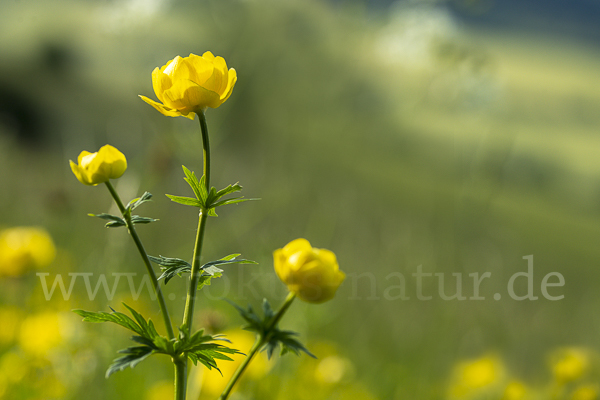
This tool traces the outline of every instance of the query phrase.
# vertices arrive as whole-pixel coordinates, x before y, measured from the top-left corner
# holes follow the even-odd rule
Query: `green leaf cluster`
[[[220,265],[236,263],[243,264],[258,264],[252,260],[238,259],[241,254],[232,254],[218,260],[212,261],[205,264],[200,267],[202,273],[199,280],[198,289],[210,284],[211,279],[221,277],[223,270],[215,266]],[[157,257],[149,256],[149,259],[160,266],[163,272],[159,277],[158,280],[165,279],[165,284],[167,284],[171,279],[184,273],[190,273],[192,268],[191,264],[179,258],[169,258],[161,256]]]
[[[293,337],[299,334],[288,330],[280,330],[274,323],[276,315],[267,299],[263,299],[262,309],[263,313],[262,319],[249,304],[246,310],[235,303],[230,302],[237,310],[242,317],[247,323],[243,329],[255,332],[262,338],[263,347],[260,351],[267,351],[269,360],[277,348],[281,347],[280,354],[281,356],[289,352],[299,355],[301,351],[312,357],[317,358],[300,342]]]
[[[72,310],[83,318],[83,321],[96,323],[107,322],[112,322],[136,333],[131,339],[138,344],[121,350],[117,353],[125,355],[115,359],[106,372],[107,378],[114,373],[123,370],[128,367],[133,368],[142,361],[153,354],[164,354],[175,357],[183,354],[191,360],[195,365],[199,362],[210,369],[214,368],[220,371],[215,360],[233,360],[226,354],[242,354],[237,350],[214,341],[228,342],[221,336],[204,335],[203,329],[190,336],[185,327],[180,327],[180,333],[178,338],[170,340],[166,337],[159,335],[150,319],[146,319],[134,309],[123,303],[130,312],[133,318],[111,309],[112,313],[102,312],[93,312],[81,310]]]
[[[256,199],[246,199],[242,196],[221,200],[222,197],[242,190],[242,187],[237,183],[229,185],[225,188],[218,191],[213,186],[208,191],[204,175],[199,180],[194,173],[184,166],[182,167],[185,175],[184,180],[189,184],[195,194],[195,198],[171,195],[165,195],[173,201],[180,204],[197,207],[210,216],[217,217],[215,209],[223,205],[234,204],[250,200],[258,200]]]
[[[87,214],[90,216],[108,220],[109,222],[105,224],[105,227],[112,228],[127,226],[126,218],[130,219],[132,224],[146,224],[157,221],[158,219],[147,217],[142,217],[138,215],[131,215],[131,212],[140,205],[151,200],[152,194],[146,191],[141,197],[131,200],[126,207],[122,217],[117,216],[105,213],[97,214]]]

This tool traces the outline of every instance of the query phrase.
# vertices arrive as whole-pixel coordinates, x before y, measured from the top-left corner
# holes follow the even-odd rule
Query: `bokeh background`
[[[204,257],[207,261],[237,252],[260,263],[256,266],[227,266],[225,276],[205,289],[194,323],[214,333],[229,333],[235,344],[249,349],[252,339],[239,330],[242,321],[222,298],[259,307],[263,297],[278,305],[286,294],[272,270],[272,251],[300,236],[335,252],[348,278],[333,301],[317,306],[296,302],[282,322],[295,331],[318,358],[288,356],[269,362],[259,359],[235,399],[598,399],[598,352],[600,341],[600,50],[600,2],[593,0],[564,1],[504,0],[411,1],[223,0],[24,1],[0,0],[0,243],[0,261],[21,244],[20,263],[0,264],[0,399],[126,399],[163,400],[171,398],[172,365],[166,357],[155,356],[106,380],[103,374],[119,349],[129,346],[129,334],[117,326],[84,324],[70,309],[104,310],[131,305],[162,328],[158,307],[144,289],[138,297],[122,278],[112,297],[101,290],[91,299],[81,276],[67,300],[57,291],[46,301],[38,272],[45,273],[50,286],[59,273],[68,287],[71,273],[91,273],[92,290],[103,273],[112,288],[112,273],[138,273],[134,280],[138,289],[144,269],[125,230],[109,229],[86,213],[116,212],[104,187],[83,187],[72,175],[67,161],[110,142],[126,154],[130,168],[115,186],[127,201],[148,190],[156,197],[138,210],[161,221],[138,229],[150,254],[190,259],[197,220],[196,211],[170,202],[163,194],[190,195],[180,165],[201,172],[201,142],[196,121],[162,116],[138,98],[139,93],[153,98],[150,71],[176,56],[211,51],[237,70],[238,82],[229,101],[207,114],[213,153],[213,183],[220,188],[239,180],[246,196],[263,199],[221,209],[218,218],[209,220]],[[515,273],[527,271],[527,255],[533,255],[533,292],[537,300],[515,300],[508,295],[507,282]],[[220,376],[192,368],[190,398],[216,398]],[[438,277],[423,278],[423,293],[433,299],[419,301],[414,274],[420,265],[424,273],[443,273],[445,294],[456,293],[456,274],[461,274],[464,300],[444,300],[439,294]],[[186,281],[174,279],[165,289],[174,319],[181,320]],[[565,286],[548,288],[556,302],[541,295],[542,278],[553,271],[563,275]],[[481,283],[480,300],[474,300],[472,273],[492,275]],[[514,289],[522,296],[529,288],[521,276]],[[401,275],[405,278],[405,299],[401,298]],[[39,227],[44,230],[11,230],[15,227]]]

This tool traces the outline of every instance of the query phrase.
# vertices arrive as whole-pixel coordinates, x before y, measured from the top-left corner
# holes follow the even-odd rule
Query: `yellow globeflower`
[[[104,145],[98,152],[92,153],[83,150],[78,157],[77,164],[70,160],[70,165],[73,172],[79,181],[84,184],[94,186],[100,183],[106,182],[110,179],[116,179],[122,176],[127,167],[127,162],[125,156],[117,149],[109,145]]]
[[[51,263],[54,259],[56,254],[56,249],[51,237],[43,228],[31,227],[15,227],[4,230],[0,232],[0,276],[18,276],[24,273],[29,267],[41,268],[45,267]]]
[[[195,114],[209,107],[217,108],[228,99],[237,80],[236,70],[232,68],[228,70],[225,60],[221,57],[216,57],[210,52],[206,52],[201,56],[190,54],[188,58],[178,56],[160,68],[156,67],[152,73],[152,82],[155,93],[162,104],[154,101],[144,96],[140,96],[144,101],[151,105],[164,115],[173,117],[184,116],[194,120]]]
[[[321,303],[333,298],[339,286],[345,278],[345,274],[339,270],[335,254],[329,250],[313,248],[306,239],[296,239],[286,245],[283,249],[279,249],[274,252],[274,267],[278,276],[287,286],[289,290],[297,295],[300,299],[312,303]]]

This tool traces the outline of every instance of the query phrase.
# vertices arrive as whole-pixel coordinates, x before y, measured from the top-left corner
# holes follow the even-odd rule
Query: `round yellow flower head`
[[[335,254],[329,250],[313,248],[306,239],[296,239],[286,245],[283,249],[279,249],[274,252],[274,268],[280,279],[287,285],[288,289],[304,301],[312,303],[322,303],[333,298],[339,286],[345,278],[345,274],[339,270]]]
[[[3,230],[0,233],[0,276],[18,276],[24,273],[29,267],[42,268],[48,265],[54,260],[56,253],[56,249],[51,237],[44,229],[33,227],[16,227]]]
[[[84,184],[94,186],[100,183],[106,182],[110,179],[116,179],[122,176],[127,167],[127,162],[125,156],[117,149],[109,145],[104,145],[97,153],[91,153],[83,150],[78,157],[78,163],[70,162],[71,169],[79,181]]]
[[[194,120],[195,113],[208,108],[217,108],[228,99],[237,80],[236,70],[232,68],[228,70],[225,60],[221,57],[216,57],[210,52],[205,52],[201,57],[193,54],[183,58],[178,56],[160,68],[156,67],[152,73],[152,82],[155,93],[162,104],[140,95],[142,99],[163,114],[170,117],[184,116]]]

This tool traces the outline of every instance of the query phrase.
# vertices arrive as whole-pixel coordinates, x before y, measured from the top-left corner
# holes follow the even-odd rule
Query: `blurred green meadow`
[[[154,99],[150,73],[174,57],[213,51],[238,72],[238,81],[228,102],[207,114],[212,150],[212,181],[218,188],[240,181],[245,196],[262,200],[222,208],[208,224],[204,256],[207,261],[236,252],[260,265],[226,266],[224,278],[214,280],[199,299],[195,326],[240,336],[241,319],[223,298],[260,308],[263,296],[277,306],[287,293],[273,271],[272,251],[299,237],[335,252],[347,278],[333,301],[317,306],[296,301],[281,326],[301,332],[300,338],[319,359],[290,355],[260,364],[235,393],[236,399],[599,399],[600,295],[600,50],[584,41],[512,30],[475,28],[460,24],[437,2],[400,2],[385,13],[373,13],[359,2],[332,4],[314,0],[106,1],[53,0],[32,2],[2,1],[0,18],[0,230],[20,226],[44,227],[57,246],[54,261],[40,269],[32,268],[16,276],[0,275],[0,399],[170,399],[172,376],[170,360],[156,356],[105,380],[104,373],[119,349],[129,346],[129,334],[114,325],[84,323],[70,309],[123,311],[122,301],[134,307],[164,330],[157,305],[146,289],[133,294],[124,274],[111,297],[102,289],[89,296],[103,273],[111,290],[117,273],[127,273],[138,290],[145,270],[125,230],[107,229],[87,213],[116,212],[106,189],[81,185],[72,174],[67,161],[110,142],[128,157],[128,171],[114,185],[126,201],[149,190],[155,197],[138,211],[161,221],[137,228],[150,254],[190,259],[198,214],[169,200],[164,194],[191,195],[180,166],[201,172],[202,154],[198,124],[187,119],[164,117],[139,99],[140,93]],[[217,398],[210,387],[220,377],[192,368],[189,399]],[[186,280],[174,279],[164,288],[174,320],[182,319]],[[59,274],[67,285],[78,272],[71,295],[64,299],[58,286],[48,301],[41,281],[50,287]],[[532,276],[515,278],[512,296],[507,283],[518,273],[527,273],[530,254]],[[444,299],[457,293],[458,278],[463,299]]]

